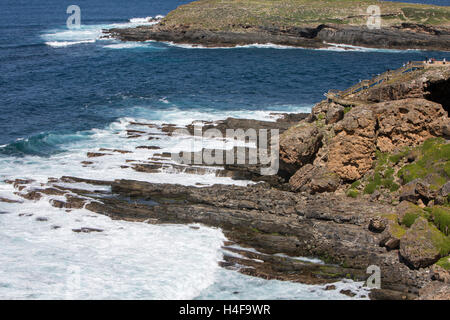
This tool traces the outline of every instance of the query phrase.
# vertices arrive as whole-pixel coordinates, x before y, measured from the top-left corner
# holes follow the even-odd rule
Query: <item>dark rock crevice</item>
[[[450,112],[450,79],[446,79],[426,84],[426,90],[425,97],[427,100],[441,104],[448,115]]]

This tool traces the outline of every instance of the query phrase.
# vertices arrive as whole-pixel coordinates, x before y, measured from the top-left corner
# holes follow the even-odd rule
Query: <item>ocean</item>
[[[76,4],[81,8],[81,30],[68,30],[66,8],[75,3],[59,0],[0,1],[0,111],[0,197],[19,200],[12,186],[3,180],[22,178],[34,179],[37,184],[62,175],[110,180],[119,178],[192,185],[221,183],[232,184],[248,182],[215,177],[214,174],[197,175],[169,172],[149,174],[121,168],[127,154],[112,155],[87,167],[81,164],[87,152],[105,148],[128,150],[143,144],[141,140],[124,139],[123,132],[133,127],[132,122],[185,125],[195,120],[214,120],[235,117],[273,120],[272,112],[308,112],[329,89],[344,89],[358,81],[401,66],[407,61],[422,60],[428,57],[450,60],[450,52],[384,50],[337,46],[326,51],[268,45],[253,45],[236,48],[202,48],[158,42],[126,43],[102,38],[102,28],[135,26],[144,23],[146,17],[162,15],[189,1],[161,0],[146,1],[78,0]],[[358,292],[357,298],[368,297],[363,285],[349,280],[337,283],[337,290],[323,291],[323,287],[254,278],[217,266],[223,255],[221,246],[225,238],[221,230],[202,226],[198,229],[177,225],[155,225],[118,221],[81,209],[68,213],[49,204],[47,196],[39,201],[25,201],[21,203],[0,203],[0,299],[59,299],[70,298],[93,299],[348,299],[338,291],[348,287]],[[173,138],[164,138],[154,143],[164,151],[178,150],[183,142]],[[88,226],[106,230],[102,233],[76,234],[70,229]],[[148,151],[135,155],[143,159],[149,156]],[[441,5],[449,5],[448,1],[429,1]]]

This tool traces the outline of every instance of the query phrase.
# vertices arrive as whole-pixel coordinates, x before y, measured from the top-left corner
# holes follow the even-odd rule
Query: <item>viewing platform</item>
[[[405,74],[419,70],[427,69],[428,68],[446,66],[450,67],[450,62],[443,60],[440,61],[432,59],[429,59],[425,61],[415,61],[406,63],[403,67],[395,70],[389,70],[369,80],[363,80],[359,82],[351,87],[343,91],[333,89],[328,91],[325,95],[330,101],[337,99],[344,99],[349,96],[377,86],[388,81],[396,81],[403,77]]]

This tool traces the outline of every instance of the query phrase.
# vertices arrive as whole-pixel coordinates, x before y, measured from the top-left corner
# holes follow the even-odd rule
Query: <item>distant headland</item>
[[[200,0],[179,7],[154,25],[133,28],[111,29],[105,31],[108,35],[124,41],[143,41],[152,40],[215,47],[230,47],[241,45],[269,43],[310,48],[326,48],[331,43],[378,48],[435,50],[450,51],[450,7],[384,1],[362,0],[318,0],[314,1],[298,0],[271,1],[265,0]]]

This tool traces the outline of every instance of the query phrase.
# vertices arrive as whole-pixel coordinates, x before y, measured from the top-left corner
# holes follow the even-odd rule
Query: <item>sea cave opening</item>
[[[427,87],[427,93],[424,97],[428,100],[441,104],[446,112],[450,115],[450,79],[439,81],[433,83],[429,83]]]

